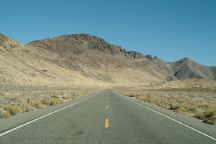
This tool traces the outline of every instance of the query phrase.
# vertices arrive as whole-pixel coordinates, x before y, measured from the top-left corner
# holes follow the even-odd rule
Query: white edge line
[[[160,115],[169,119],[175,122],[188,128],[196,132],[209,138],[215,141],[216,141],[216,138],[213,137],[198,130],[183,123],[175,119],[168,116],[157,111],[146,106],[134,101],[127,98],[126,97],[127,100],[132,102],[136,104],[149,110]]]
[[[53,114],[63,110],[67,108],[71,107],[82,102],[94,97],[95,96],[87,98],[86,98],[77,102],[73,103],[69,105],[54,111],[40,117],[32,120],[28,122],[18,126],[2,133],[0,133],[0,137],[4,136],[5,135],[18,129],[30,124],[35,122],[39,120],[49,116]]]

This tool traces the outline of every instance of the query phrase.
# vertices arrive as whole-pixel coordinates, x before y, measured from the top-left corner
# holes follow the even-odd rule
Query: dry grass
[[[205,123],[212,124],[216,124],[216,108],[215,103],[214,105],[210,105],[207,107],[206,107],[204,111],[198,111],[195,115],[196,118],[202,119]]]
[[[42,108],[42,104],[40,99],[38,98],[35,98],[28,100],[28,104],[33,107],[38,109],[41,108]]]
[[[74,98],[74,96],[70,96],[69,95],[61,97],[65,100],[68,100]]]
[[[27,101],[19,102],[18,104],[12,103],[13,104],[8,104],[4,105],[2,109],[0,109],[0,117],[3,118],[9,118],[9,117],[17,114],[20,113],[28,112],[33,110],[36,109],[45,108],[43,107],[58,105],[58,104],[62,104],[64,101],[60,98],[56,96],[50,96],[52,97],[36,98],[28,99]]]
[[[32,94],[36,96],[30,96],[30,94],[29,92],[29,96],[25,96],[25,94],[21,95],[16,93],[8,95],[5,96],[5,100],[2,99],[3,104],[0,103],[0,117],[1,119],[6,118],[8,118],[19,113],[29,112],[33,110],[38,109],[45,108],[49,106],[53,106],[61,104],[70,100],[75,100],[75,98],[82,96],[92,94],[96,92],[93,90],[80,90],[72,91],[68,90],[70,91],[64,91],[56,92],[50,91],[52,92],[48,92],[40,93],[42,92],[34,93]]]
[[[10,115],[14,115],[20,112],[21,112],[21,110],[19,106],[19,105],[14,104],[11,104],[4,106],[4,110],[8,112]]]
[[[48,98],[43,98],[41,102],[43,105],[50,106],[48,105],[52,106],[60,104],[64,103],[62,102],[64,101],[57,96],[52,96]]]
[[[11,115],[9,112],[3,109],[0,109],[0,117],[1,119],[5,118],[9,118]]]
[[[16,104],[14,103],[8,104],[1,106],[0,111],[0,118],[8,118],[19,113],[28,112],[32,110],[33,110],[33,105],[31,105],[25,102]]]
[[[194,91],[192,92],[190,91],[180,90],[174,89],[176,90],[139,90],[141,91],[135,90],[126,90],[122,91],[124,95],[131,97],[134,97],[138,99],[146,102],[155,104],[158,106],[174,111],[179,113],[183,113],[196,118],[203,120],[203,122],[210,124],[216,124],[216,93],[213,91],[209,92],[205,91],[204,92],[200,91],[198,92]]]
[[[20,105],[20,110],[22,111],[19,111],[23,113],[24,112],[28,112],[33,110],[34,109],[29,103],[25,102]]]

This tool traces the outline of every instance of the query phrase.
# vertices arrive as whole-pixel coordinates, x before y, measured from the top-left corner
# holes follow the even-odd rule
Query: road
[[[119,96],[110,91],[105,91],[105,92],[76,104],[44,117],[0,136],[0,144],[214,144],[216,141],[187,127],[165,117],[146,108],[136,104],[128,100],[125,97]]]

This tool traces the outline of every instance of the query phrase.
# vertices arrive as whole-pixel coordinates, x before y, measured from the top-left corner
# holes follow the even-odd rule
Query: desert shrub
[[[167,104],[166,101],[162,100],[156,100],[155,103],[156,105],[164,108],[167,108]]]
[[[175,111],[176,112],[180,112],[178,113],[183,112],[187,112],[187,109],[183,106],[178,106]]]
[[[15,114],[23,112],[28,112],[32,110],[32,107],[27,103],[21,103],[17,104],[9,104],[2,107],[4,108],[0,109],[0,118],[8,118],[13,115],[17,115]]]
[[[47,106],[50,105],[50,98],[46,98],[46,97],[42,99],[41,102],[42,104]]]
[[[50,97],[52,98],[60,98],[58,96],[54,95],[52,96]]]
[[[196,106],[191,105],[193,106],[188,106],[186,107],[186,111],[190,113],[196,113],[197,109]]]
[[[14,104],[11,104],[4,106],[4,110],[8,112],[10,115],[14,115],[20,112],[21,112],[19,106]]]
[[[34,109],[27,103],[22,103],[20,106],[21,113],[22,112],[28,112]]]
[[[144,96],[142,99],[146,102],[150,102],[149,103],[153,102],[153,99],[150,95],[146,95],[148,96]]]
[[[32,99],[29,101],[29,104],[33,107],[37,108],[41,108],[42,106],[42,104],[40,100],[36,98]]]
[[[198,105],[199,108],[204,110],[208,109],[208,104],[204,104],[202,105]]]
[[[143,91],[138,94],[142,95],[136,98],[143,101],[151,103],[153,103],[158,106],[166,108],[172,110],[176,112],[183,112],[188,115],[200,119],[204,122],[210,124],[216,124],[216,110],[215,97],[211,96],[211,100],[210,98],[209,100],[209,94],[197,93],[195,88],[195,92],[186,90],[181,90],[179,91],[174,89],[173,91],[169,90],[170,91],[164,90],[165,91],[156,90],[152,90],[150,95],[148,91]],[[127,96],[132,95],[130,91],[127,93],[131,94]],[[132,93],[133,96],[136,93]],[[204,97],[207,95],[208,97]]]
[[[203,113],[203,111],[199,111],[195,113],[194,116],[196,118],[203,120],[205,117]]]
[[[202,120],[206,123],[211,124],[216,124],[216,110],[214,111],[206,111],[202,114],[204,114],[204,120]]]
[[[51,97],[50,100],[50,105],[57,105],[63,103],[63,101],[58,97]]]
[[[28,98],[26,101],[21,101],[14,103],[9,104],[0,106],[0,118],[8,118],[13,115],[15,115],[19,113],[22,113],[31,111],[35,109],[44,108],[45,106],[49,106],[61,104],[63,103],[63,100],[69,99],[74,97],[72,96],[65,96],[61,98],[55,95],[54,95],[50,97],[43,97],[45,98],[39,97]]]
[[[41,102],[43,104],[48,106],[49,105],[57,105],[63,103],[63,102],[59,97],[55,96],[52,96],[48,98],[43,98]]]
[[[67,100],[73,98],[72,96],[63,96],[62,98],[65,100]]]
[[[132,94],[128,94],[125,96],[132,97],[138,97],[138,95]]]
[[[170,110],[174,110],[174,111],[180,108],[180,106],[173,104],[169,104],[169,108]]]
[[[210,104],[206,110],[199,111],[193,116],[199,119],[203,120],[203,122],[210,124],[216,124],[216,108],[212,107],[211,106]]]
[[[0,109],[0,117],[1,119],[5,118],[9,118],[11,115],[9,112],[3,109]]]

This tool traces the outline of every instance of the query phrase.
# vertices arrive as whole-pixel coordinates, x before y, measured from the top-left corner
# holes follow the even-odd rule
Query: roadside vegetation
[[[52,96],[50,97],[39,98],[35,97],[30,99],[28,99],[25,101],[20,102],[16,103],[12,103],[3,105],[0,106],[0,117],[3,118],[9,118],[11,116],[22,113],[31,111],[37,109],[44,108],[48,106],[52,106],[56,105],[61,104],[64,102],[64,99],[60,97],[56,96]],[[70,97],[71,99],[75,97]]]
[[[123,94],[130,97],[134,97],[139,100],[146,101],[144,102],[152,103],[158,106],[174,111],[178,113],[182,113],[200,119],[204,122],[209,124],[216,125],[216,94],[215,90],[199,89],[195,89],[189,88],[191,89],[159,89],[131,90],[126,90],[122,91]]]
[[[10,93],[10,95],[6,95],[5,97],[0,97],[2,99],[0,99],[2,103],[0,103],[0,119],[3,119],[11,117],[11,116],[23,113],[32,111],[38,109],[45,108],[49,106],[53,106],[61,104],[68,101],[74,100],[80,96],[89,95],[95,92],[93,91],[68,91],[52,92],[46,91],[42,93],[41,92],[37,92],[29,93],[29,95],[34,95],[29,97],[22,93],[23,94],[17,95],[13,93]]]

